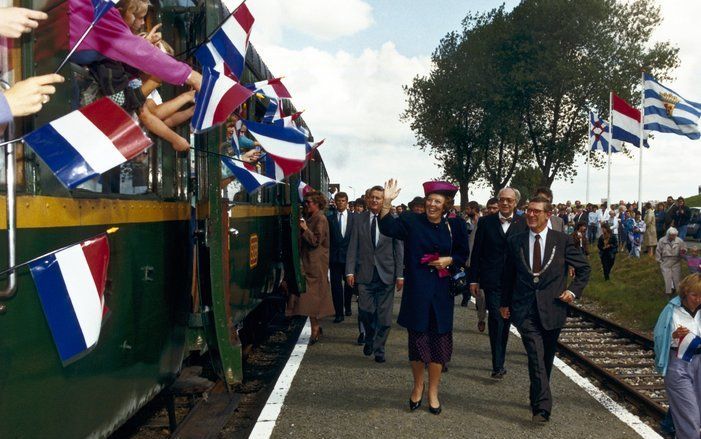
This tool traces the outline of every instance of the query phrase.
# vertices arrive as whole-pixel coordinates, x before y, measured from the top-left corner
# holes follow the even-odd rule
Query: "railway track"
[[[576,307],[570,306],[566,325],[563,329],[558,343],[560,352],[574,361],[598,379],[606,386],[637,407],[643,412],[659,421],[664,417],[668,408],[663,378],[657,373],[654,364],[653,340],[641,334],[623,327],[609,320]]]

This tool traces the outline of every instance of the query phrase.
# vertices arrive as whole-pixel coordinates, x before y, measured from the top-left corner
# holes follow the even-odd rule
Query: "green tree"
[[[575,158],[586,151],[587,112],[592,106],[600,111],[608,106],[609,90],[615,90],[619,95],[636,103],[635,87],[640,83],[641,67],[662,76],[678,65],[677,50],[666,43],[651,44],[650,36],[661,20],[660,12],[653,0],[637,0],[630,2],[617,2],[613,0],[524,0],[511,13],[511,31],[506,35],[501,56],[505,70],[510,71],[508,88],[513,92],[512,98],[520,107],[535,163],[543,174],[541,184],[550,186],[557,177],[571,177],[576,175]]]

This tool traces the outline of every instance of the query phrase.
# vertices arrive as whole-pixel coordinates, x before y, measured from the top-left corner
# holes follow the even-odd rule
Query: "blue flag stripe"
[[[48,124],[40,128],[25,136],[24,140],[47,165],[53,172],[56,176],[66,187],[73,188],[90,179],[98,175],[72,145],[55,130],[52,125]]]
[[[247,120],[244,122],[248,129],[254,133],[259,133],[264,136],[269,137],[288,142],[300,144],[306,143],[306,136],[298,130],[293,128],[286,128],[276,124],[266,124],[258,123]]]
[[[658,115],[667,119],[671,120],[678,125],[697,125],[696,122],[686,118],[677,116],[671,117],[664,108],[647,106],[649,107],[645,107],[644,115]]]
[[[226,34],[222,28],[211,37],[211,42],[217,50],[219,54],[229,67],[231,71],[237,78],[241,78],[245,65],[245,56],[240,53]]]
[[[222,161],[231,172],[244,187],[248,193],[252,193],[264,186],[270,184],[274,184],[271,182],[261,184],[251,173],[252,172],[239,167],[230,159],[226,158],[222,158]]]
[[[679,101],[675,106],[675,107],[692,114],[698,117],[701,117],[701,104],[695,104],[691,102],[687,101]],[[658,99],[661,103],[665,101],[656,91],[649,89],[645,89],[645,98],[652,99]],[[651,107],[650,106],[646,106],[646,109]],[[659,108],[658,106],[653,108]]]
[[[668,126],[656,123],[648,123],[644,125],[645,130],[650,131],[655,131],[659,132],[675,134],[685,136],[693,140],[697,140],[701,138],[701,133],[697,132],[685,132],[681,130],[668,127]]]
[[[200,130],[203,124],[206,113],[208,103],[217,80],[219,73],[212,69],[204,66],[202,73],[203,77],[201,87],[195,102],[195,108],[191,123],[192,127],[196,130]]]
[[[30,264],[30,271],[36,285],[43,310],[62,362],[67,362],[75,356],[84,352],[87,347],[67,289],[61,273],[59,263],[53,254]]]

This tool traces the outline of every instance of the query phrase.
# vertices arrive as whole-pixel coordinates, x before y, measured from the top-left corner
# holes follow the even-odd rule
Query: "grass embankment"
[[[685,199],[685,204],[690,207],[694,207],[701,206],[701,194],[699,194],[686,198]]]
[[[590,281],[583,294],[583,303],[593,302],[603,311],[611,314],[610,319],[627,327],[647,333],[652,330],[662,309],[671,297],[665,294],[664,283],[659,266],[653,257],[644,255],[639,259],[631,257],[624,253],[619,253],[612,271],[610,281],[604,281],[600,260],[597,253],[593,253],[589,258],[592,269]],[[684,264],[682,270],[682,277],[689,272]]]

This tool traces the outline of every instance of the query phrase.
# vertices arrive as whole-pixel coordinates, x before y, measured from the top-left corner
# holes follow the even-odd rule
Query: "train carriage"
[[[0,392],[0,437],[106,437],[175,378],[189,354],[210,351],[214,367],[231,387],[242,379],[242,347],[255,339],[257,330],[279,309],[284,297],[279,285],[284,282],[290,291],[303,290],[297,246],[299,205],[296,187],[300,179],[325,192],[329,182],[322,159],[316,151],[301,175],[291,177],[289,183],[266,188],[251,196],[239,190],[232,199],[222,197],[220,157],[198,151],[177,154],[168,144],[154,137],[154,145],[139,157],[68,192],[30,148],[20,143],[7,147],[1,174],[3,195],[0,204],[0,267],[8,267],[85,239],[114,227],[119,229],[108,236],[111,250],[105,299],[109,312],[103,321],[99,342],[92,352],[65,366],[61,364],[30,273],[25,267],[1,280],[0,302]],[[48,12],[50,18],[36,31],[2,52],[3,78],[8,82],[53,71],[68,52],[68,1],[27,1],[21,5]],[[153,3],[149,17],[150,24],[163,23],[163,34],[178,54],[188,52],[220,23],[225,15],[219,0],[198,3],[166,0]],[[19,120],[5,132],[7,140],[24,134],[79,107],[86,79],[81,67],[70,64],[60,72],[68,78],[48,105],[35,117]],[[273,77],[255,50],[248,50],[244,83]],[[218,153],[225,136],[223,127],[190,138],[196,149]],[[256,96],[244,105],[248,118],[260,117],[262,104]],[[165,99],[175,96],[179,88],[165,85],[160,90]],[[188,127],[178,128],[179,133],[188,137]]]

